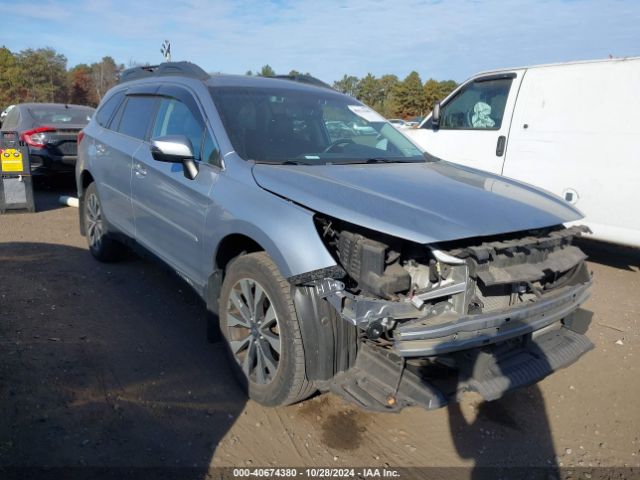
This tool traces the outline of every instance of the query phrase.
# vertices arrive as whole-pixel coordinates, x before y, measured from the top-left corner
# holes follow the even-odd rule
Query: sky
[[[15,52],[27,48],[52,47],[67,57],[69,68],[79,63],[92,63],[107,55],[124,64],[161,62],[160,46],[165,39],[170,40],[173,60],[190,60],[210,72],[241,73],[269,64],[278,73],[287,73],[292,69],[309,73],[329,83],[347,74],[356,76],[394,74],[402,79],[414,69],[424,78],[463,80],[477,72],[498,68],[589,59],[640,55],[640,0],[310,0],[210,0],[41,0],[37,1],[0,0],[0,12],[12,12],[11,29],[5,19],[0,30],[0,44]]]

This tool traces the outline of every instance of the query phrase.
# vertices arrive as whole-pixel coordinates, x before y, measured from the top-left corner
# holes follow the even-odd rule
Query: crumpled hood
[[[524,184],[490,174],[440,161],[427,163],[362,164],[340,165],[278,165],[256,164],[253,168],[254,178],[262,188],[320,213],[357,225],[422,244],[511,232],[554,225],[583,218],[579,211],[555,196]]]

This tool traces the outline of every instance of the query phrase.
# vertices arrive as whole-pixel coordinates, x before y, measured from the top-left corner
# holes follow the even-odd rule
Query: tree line
[[[51,48],[28,49],[14,53],[5,47],[0,47],[0,110],[11,104],[31,102],[71,103],[85,105],[96,106],[107,91],[117,83],[119,74],[124,68],[124,64],[117,65],[112,57],[106,56],[99,61],[91,64],[79,64],[68,70],[66,57]]]
[[[31,102],[69,103],[93,106],[97,106],[106,92],[118,82],[119,75],[126,67],[122,64],[117,64],[111,56],[105,56],[99,61],[89,64],[80,64],[68,69],[66,57],[51,48],[26,49],[15,53],[4,47],[0,47],[0,111],[12,104]],[[457,86],[453,80],[441,81],[430,79],[423,83],[418,73],[414,71],[401,81],[396,75],[384,75],[378,78],[370,73],[363,78],[347,75],[333,83],[333,88],[354,97],[375,109],[387,118],[409,118],[426,115],[431,109],[435,101],[443,98]],[[275,71],[267,64],[257,71],[255,75],[263,76],[275,76]],[[298,70],[291,70],[288,75],[302,75]],[[255,74],[251,71],[246,71],[247,76]]]
[[[457,83],[452,80],[439,81],[431,78],[423,83],[420,76],[416,71],[413,71],[402,80],[392,74],[383,75],[379,78],[370,73],[361,78],[345,74],[342,79],[333,82],[332,87],[341,92],[354,97],[377,111],[387,118],[397,118],[410,119],[416,117],[423,117],[430,112],[435,102],[443,99],[457,87]],[[255,75],[264,76],[273,76],[276,72],[267,63]],[[292,69],[288,75],[299,75],[302,73]],[[254,75],[250,69],[246,75]]]

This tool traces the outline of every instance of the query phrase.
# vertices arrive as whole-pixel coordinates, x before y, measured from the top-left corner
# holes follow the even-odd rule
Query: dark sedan
[[[34,175],[43,174],[70,173],[74,171],[77,155],[77,136],[91,118],[94,112],[93,108],[85,106],[65,104],[43,103],[25,103],[17,105],[8,112],[2,124],[1,131],[16,131],[20,133],[20,138],[28,144],[32,171]]]

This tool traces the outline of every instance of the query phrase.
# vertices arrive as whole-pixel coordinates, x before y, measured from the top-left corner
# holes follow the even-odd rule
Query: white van
[[[640,247],[640,57],[527,67],[487,72],[472,77],[451,93],[417,129],[402,131],[426,151],[437,157],[526,182],[550,191],[578,207],[586,216],[584,223],[593,230],[593,238],[616,243]]]

